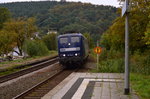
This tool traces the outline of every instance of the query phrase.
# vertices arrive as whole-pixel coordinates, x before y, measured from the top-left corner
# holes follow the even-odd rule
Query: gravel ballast
[[[55,74],[57,72],[63,68],[61,67],[63,66],[59,65],[59,63],[56,63],[47,67],[31,73],[25,75],[15,79],[5,82],[0,84],[0,99],[10,99],[21,93],[35,85],[44,80]]]

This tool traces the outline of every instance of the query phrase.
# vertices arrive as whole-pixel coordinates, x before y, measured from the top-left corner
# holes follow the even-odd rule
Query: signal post
[[[97,41],[97,47],[94,48],[94,51],[97,55],[97,71],[99,69],[98,64],[99,66],[99,56],[102,51],[102,49],[103,48],[99,47],[99,43]]]

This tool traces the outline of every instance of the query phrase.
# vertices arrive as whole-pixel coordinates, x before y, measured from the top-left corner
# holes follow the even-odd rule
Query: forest
[[[57,30],[60,34],[65,33],[69,31],[74,31],[84,33],[89,33],[92,35],[96,35],[97,38],[97,34],[101,34],[108,29],[108,28],[112,23],[114,19],[119,15],[117,13],[116,15],[117,8],[110,6],[96,5],[92,5],[92,4],[77,2],[79,3],[71,2],[66,2],[46,1],[41,1],[39,2],[20,2],[12,3],[0,4],[0,7],[3,7],[8,8],[11,13],[13,18],[20,18],[18,17],[27,18],[32,17],[36,18],[36,23],[42,33],[47,33],[48,30]]]

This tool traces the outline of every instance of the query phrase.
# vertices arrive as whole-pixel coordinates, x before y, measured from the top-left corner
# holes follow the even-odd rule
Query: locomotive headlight
[[[75,53],[75,57],[76,56],[79,54]]]
[[[67,55],[63,54],[64,57]]]

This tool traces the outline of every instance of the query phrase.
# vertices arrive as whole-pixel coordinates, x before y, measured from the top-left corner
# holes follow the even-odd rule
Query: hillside
[[[47,32],[48,29],[55,29],[59,31],[59,33],[64,33],[67,31],[75,31],[83,33],[87,32],[93,34],[101,34],[108,29],[108,27],[112,24],[113,20],[117,17],[116,10],[117,12],[117,8],[109,6],[97,5],[95,5],[84,3],[77,2],[79,3],[72,2],[68,2],[64,3],[53,1],[41,1],[37,2],[22,2],[10,3],[0,4],[0,7],[5,7],[9,9],[12,14],[13,19],[14,18],[23,17],[36,17],[37,19],[37,24],[44,33]]]
[[[39,14],[43,14],[48,13],[48,9],[52,8],[56,5],[60,4],[59,2],[51,1],[52,2],[48,1],[44,1],[40,2],[41,1],[37,2],[20,2],[6,3],[0,4],[0,7],[5,7],[9,9],[12,14],[12,15],[14,18],[21,17],[26,17],[24,16],[28,17],[37,16]]]

